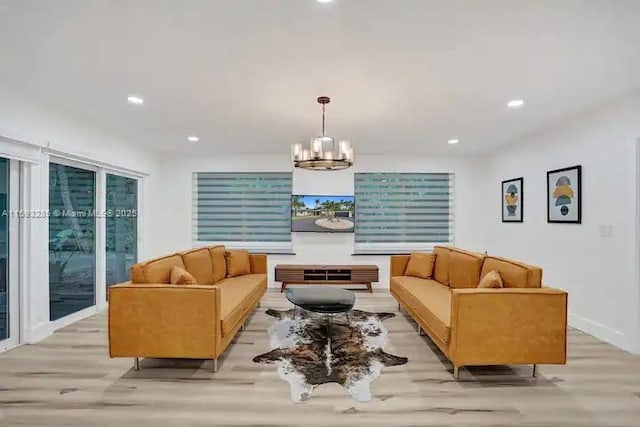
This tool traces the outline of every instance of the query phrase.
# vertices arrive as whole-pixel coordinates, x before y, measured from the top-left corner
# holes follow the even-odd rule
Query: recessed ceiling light
[[[510,100],[507,105],[510,108],[518,108],[523,106],[524,105],[524,101],[521,99],[512,99],[514,100]]]
[[[127,98],[129,103],[136,105],[140,105],[144,103],[144,102],[143,98],[136,96],[130,96]]]
[[[459,140],[457,139],[450,139],[449,141],[448,139],[448,144],[454,145],[459,143]]]
[[[187,138],[189,142],[197,142],[199,141],[199,137],[198,137],[194,135],[189,135],[191,136],[187,136],[189,137]]]
[[[329,3],[333,1],[334,0],[317,0],[318,3]]]

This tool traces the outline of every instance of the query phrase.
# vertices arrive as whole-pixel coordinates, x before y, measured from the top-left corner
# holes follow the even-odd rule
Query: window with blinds
[[[292,182],[292,173],[223,173],[195,172],[193,176],[193,240],[195,244],[221,243],[231,247],[235,246],[251,249],[290,249],[291,243],[290,221]]]
[[[454,240],[454,174],[446,173],[355,173],[356,215],[355,238],[355,253],[383,253],[406,252],[410,250],[429,250],[434,246],[440,244],[452,244]]]

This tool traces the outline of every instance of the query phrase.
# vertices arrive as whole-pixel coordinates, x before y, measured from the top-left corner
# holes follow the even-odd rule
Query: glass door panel
[[[107,211],[106,222],[106,282],[108,286],[129,280],[131,266],[137,262],[137,236],[138,220],[137,216],[138,182],[134,179],[111,174],[106,174],[106,207]]]
[[[0,158],[0,256],[0,341],[7,340],[10,336],[10,310],[9,261],[8,257],[9,253],[9,220],[10,216],[9,209],[9,175],[10,171],[9,166],[9,160],[4,158]]]
[[[95,248],[96,218],[95,214],[96,202],[96,173],[92,171],[60,164],[50,163],[49,170],[49,259],[50,319],[55,320],[95,305],[95,271],[96,259]]]

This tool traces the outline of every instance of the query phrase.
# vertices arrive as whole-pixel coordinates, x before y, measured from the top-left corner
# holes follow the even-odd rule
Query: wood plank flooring
[[[142,371],[133,372],[131,359],[110,359],[107,354],[106,315],[102,313],[63,329],[36,345],[22,346],[0,355],[0,426],[223,426],[594,426],[640,426],[640,357],[631,355],[573,329],[569,335],[569,363],[565,366],[540,366],[539,378],[531,378],[531,366],[504,366],[464,369],[458,382],[451,377],[452,368],[426,336],[418,336],[413,321],[398,312],[396,302],[387,292],[357,293],[357,308],[374,311],[393,311],[399,315],[384,322],[390,330],[388,352],[409,358],[408,365],[386,368],[372,386],[374,400],[369,403],[355,402],[337,383],[320,386],[307,403],[295,404],[289,399],[289,385],[279,378],[273,365],[254,364],[251,358],[270,349],[266,330],[274,320],[264,314],[266,308],[285,308],[290,306],[282,294],[269,291],[245,331],[240,333],[222,360],[218,374],[211,372],[211,361],[142,360]]]

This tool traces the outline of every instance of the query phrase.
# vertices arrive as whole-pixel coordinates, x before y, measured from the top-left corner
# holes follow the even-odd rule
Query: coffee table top
[[[348,311],[352,309],[355,302],[355,294],[348,290],[336,288],[329,288],[325,286],[306,286],[303,288],[293,288],[287,289],[286,294],[287,299],[295,305],[306,310],[319,313],[340,313]]]

